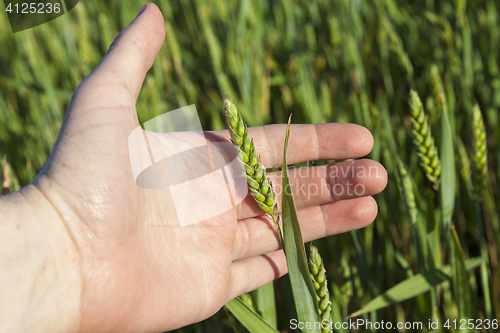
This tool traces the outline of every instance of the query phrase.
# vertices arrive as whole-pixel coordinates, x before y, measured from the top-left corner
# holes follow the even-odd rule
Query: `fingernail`
[[[136,18],[140,16],[145,10],[147,6],[147,4],[144,4],[139,11],[136,17]]]

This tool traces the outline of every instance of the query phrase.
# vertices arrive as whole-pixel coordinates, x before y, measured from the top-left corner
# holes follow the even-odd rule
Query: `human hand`
[[[155,227],[175,223],[176,213],[168,190],[149,190],[137,186],[131,170],[127,137],[139,125],[135,105],[143,81],[163,43],[165,35],[163,17],[156,5],[148,4],[144,10],[116,39],[97,68],[81,84],[75,92],[55,147],[46,165],[29,190],[42,193],[52,214],[60,218],[73,242],[81,274],[81,306],[75,331],[165,331],[200,321],[212,315],[234,297],[264,285],[287,272],[286,261],[273,227],[250,196],[235,209],[191,227]],[[305,177],[296,170],[289,171],[293,188],[311,184],[331,190],[295,195],[304,240],[308,241],[365,226],[373,221],[377,212],[376,203],[371,196],[381,191],[387,183],[387,173],[379,163],[369,160],[358,160],[328,166],[308,167]],[[313,160],[358,158],[370,153],[374,140],[366,128],[351,124],[322,124],[318,125],[292,125],[288,156],[289,164]],[[272,125],[248,129],[264,165],[270,167],[281,166],[285,125]],[[348,166],[370,170],[363,176],[331,172]],[[269,173],[271,181],[276,184],[282,183],[277,173]],[[360,198],[353,191],[355,184],[361,184],[363,190]],[[226,130],[213,134],[230,139]],[[343,191],[333,191],[335,183],[339,186]],[[346,191],[350,183],[352,192]]]

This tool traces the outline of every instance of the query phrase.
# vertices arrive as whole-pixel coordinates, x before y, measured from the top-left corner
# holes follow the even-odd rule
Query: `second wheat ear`
[[[330,296],[328,288],[328,284],[326,278],[326,270],[322,259],[317,248],[311,244],[310,248],[309,263],[309,270],[316,294],[317,299],[319,308],[319,313],[321,322],[325,321],[329,321],[331,318],[331,305]],[[332,332],[331,328],[327,327],[322,327],[321,333],[330,333]]]
[[[255,149],[253,140],[249,137],[247,127],[243,121],[242,117],[236,106],[227,95],[224,98],[224,109],[232,142],[236,147],[238,151],[238,158],[244,168],[245,175],[247,179],[248,186],[256,202],[259,206],[273,222],[275,228],[279,230],[279,218],[277,214],[277,203],[275,203],[275,194],[266,172],[265,168],[261,163],[260,158]]]
[[[477,199],[481,199],[484,194],[487,187],[488,179],[487,145],[487,139],[483,117],[479,106],[476,104],[473,109],[472,114],[472,157],[474,194]]]
[[[428,180],[432,183],[435,190],[439,189],[440,182],[441,164],[431,131],[427,116],[424,111],[422,103],[416,91],[411,90],[409,103],[411,110],[412,135],[415,149],[416,149],[419,158],[420,164],[423,169]]]

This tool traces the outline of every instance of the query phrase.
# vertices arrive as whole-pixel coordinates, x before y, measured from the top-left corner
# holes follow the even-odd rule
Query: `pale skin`
[[[163,16],[155,4],[148,4],[144,11],[120,34],[95,70],[81,83],[74,94],[56,144],[46,165],[34,181],[20,191],[0,198],[0,299],[10,305],[0,307],[0,332],[162,332],[198,322],[216,313],[226,302],[243,293],[256,289],[287,273],[286,261],[271,223],[250,197],[234,209],[191,228],[153,227],[174,221],[176,216],[168,191],[142,189],[135,184],[130,164],[127,139],[131,131],[139,125],[135,105],[144,78],[163,44],[165,35]],[[317,167],[306,175],[290,172],[293,185],[349,185],[351,190],[342,194],[320,191],[313,195],[297,193],[295,198],[304,239],[308,241],[366,226],[376,218],[377,206],[372,196],[383,190],[387,182],[386,170],[376,161],[361,159],[354,162],[355,167],[371,167],[371,172],[364,177],[331,172],[334,166]],[[369,153],[374,143],[369,130],[355,124],[322,124],[318,125],[292,125],[288,157],[289,164],[311,160],[360,158]],[[264,165],[272,168],[281,164],[285,125],[272,125],[249,129]],[[353,189],[356,184],[362,184],[365,190],[359,198]],[[279,175],[270,173],[272,182],[280,183]],[[228,139],[228,132],[222,131],[215,133]]]

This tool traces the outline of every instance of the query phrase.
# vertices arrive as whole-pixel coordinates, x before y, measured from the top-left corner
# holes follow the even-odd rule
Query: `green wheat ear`
[[[256,311],[254,305],[252,297],[249,293],[245,293],[241,295],[240,296],[241,301],[251,309],[254,311]]]
[[[402,161],[399,157],[396,163],[399,179],[400,189],[401,189],[405,204],[407,210],[412,224],[417,224],[417,215],[418,213],[415,198],[413,187],[409,174]]]
[[[458,152],[458,166],[459,172],[464,182],[467,189],[472,189],[471,174],[471,169],[470,160],[466,150],[465,146],[460,137],[457,137],[456,140]]]
[[[432,65],[430,70],[432,91],[433,93],[434,108],[426,110],[430,113],[430,118],[429,120],[431,124],[436,123],[439,119],[441,115],[441,111],[443,107],[443,104],[440,95],[443,91],[443,86],[438,67],[436,64]]]
[[[309,270],[312,278],[313,284],[316,292],[317,300],[319,305],[320,317],[322,323],[324,320],[331,321],[331,303],[327,284],[326,275],[326,271],[321,257],[318,250],[315,246],[311,245],[310,247],[309,264]],[[322,328],[322,333],[328,333],[332,331],[329,327],[327,328]]]
[[[224,109],[232,142],[236,147],[238,151],[238,157],[245,170],[245,174],[249,188],[256,202],[259,206],[273,222],[275,227],[278,228],[277,204],[275,202],[275,194],[266,172],[265,168],[261,163],[260,158],[257,154],[253,141],[249,136],[247,128],[238,109],[227,95],[224,98]]]
[[[423,106],[417,92],[413,90],[410,90],[410,99],[409,103],[411,110],[412,135],[415,148],[419,158],[420,164],[424,171],[427,178],[433,185],[436,190],[439,188],[440,181],[441,165],[429,124],[427,115],[424,112]]]
[[[472,116],[472,161],[473,168],[472,172],[473,176],[473,188],[475,196],[479,199],[483,196],[488,180],[487,146],[486,139],[486,133],[482,114],[478,105],[477,104],[473,107]]]

